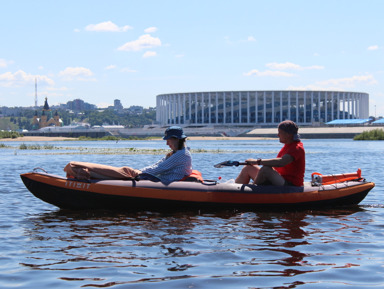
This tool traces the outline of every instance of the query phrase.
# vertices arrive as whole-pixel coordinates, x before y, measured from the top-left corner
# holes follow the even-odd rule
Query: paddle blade
[[[239,166],[240,163],[237,161],[226,161],[219,163],[213,166],[216,168],[222,168],[228,166]]]

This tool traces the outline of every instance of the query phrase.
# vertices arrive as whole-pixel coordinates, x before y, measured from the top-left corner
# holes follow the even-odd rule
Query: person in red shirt
[[[281,149],[276,158],[268,159],[247,159],[246,162],[249,165],[244,166],[235,181],[237,183],[248,184],[251,179],[258,185],[273,185],[282,186],[286,185],[303,186],[305,169],[305,152],[303,144],[298,133],[298,126],[291,120],[282,121],[278,126],[278,133],[279,141],[284,144],[283,148]]]

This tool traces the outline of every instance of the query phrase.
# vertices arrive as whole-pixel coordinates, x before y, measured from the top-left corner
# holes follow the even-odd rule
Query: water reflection
[[[293,276],[322,271],[341,264],[319,262],[314,260],[329,252],[314,250],[313,244],[326,240],[331,245],[347,241],[351,228],[355,235],[362,228],[356,225],[363,221],[355,215],[364,210],[357,208],[343,211],[333,211],[328,213],[334,221],[331,226],[319,229],[316,223],[320,221],[326,213],[313,211],[276,213],[258,212],[224,211],[202,213],[192,212],[175,212],[171,213],[139,212],[132,213],[100,211],[90,211],[81,213],[72,211],[61,211],[46,213],[29,219],[30,224],[25,224],[25,233],[30,240],[29,245],[25,248],[27,257],[23,265],[35,270],[55,271],[60,280],[72,281],[83,286],[110,287],[121,284],[156,282],[161,283],[167,280],[267,276]]]

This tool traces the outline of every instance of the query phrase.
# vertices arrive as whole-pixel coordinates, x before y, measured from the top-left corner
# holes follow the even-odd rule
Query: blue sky
[[[113,104],[113,99],[120,99],[124,107],[135,105],[155,107],[157,94],[178,92],[240,90],[280,90],[291,89],[356,91],[370,93],[370,115],[384,115],[384,16],[384,1],[376,0],[267,1],[245,0],[144,1],[102,1],[72,0],[60,1],[0,0],[0,106],[34,106],[35,78],[38,83],[38,102],[40,106],[47,96],[50,106],[78,98],[102,107]]]

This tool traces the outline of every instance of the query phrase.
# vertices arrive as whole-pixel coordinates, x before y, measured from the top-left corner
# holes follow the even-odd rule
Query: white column
[[[353,106],[353,114],[355,118],[359,118],[357,117],[356,108],[356,93],[352,93],[353,102],[352,100]]]
[[[283,93],[284,92],[280,91],[280,121],[278,122],[282,122],[283,120],[283,99],[282,101],[283,96],[282,98]]]
[[[218,122],[218,112],[219,108],[218,99],[218,94],[219,93],[215,92],[216,109],[216,113],[215,111],[216,117],[216,122],[214,123],[218,124],[219,120]]]
[[[296,118],[295,122],[298,123],[299,117],[299,104],[298,91],[296,91]]]
[[[226,124],[227,123],[226,114],[226,92],[223,92],[223,124]]]
[[[171,103],[171,95],[168,95],[167,98],[167,124],[171,124],[171,110],[172,112]]]
[[[175,97],[177,100],[177,122],[180,126],[181,122],[180,118],[181,114],[181,108],[180,95],[178,94],[176,94]]]
[[[264,90],[263,95],[263,123],[266,123],[266,93]]]
[[[258,123],[258,91],[256,91],[255,94],[255,123]]]
[[[288,119],[291,120],[291,93],[292,92],[288,91]]]
[[[352,105],[351,99],[351,95],[348,91],[347,97],[348,95],[348,119],[351,119],[352,117],[352,107],[351,103]]]
[[[183,123],[185,126],[186,122],[186,97],[185,93],[181,94],[183,95]]]
[[[313,106],[313,91],[311,91],[311,123],[312,123],[314,119]]]
[[[319,123],[321,120],[321,90],[318,94],[318,111],[319,117],[318,115],[319,119]]]
[[[250,122],[250,93],[248,90],[247,95],[247,124],[251,123]]]
[[[211,111],[212,107],[211,102],[211,92],[208,92],[208,100],[209,98],[208,104],[209,108],[208,106],[209,112],[209,118],[208,123],[211,124]]]
[[[328,121],[332,121],[334,117],[334,92],[331,92],[331,119]]]
[[[327,106],[328,98],[328,94],[326,90],[324,93],[324,111],[325,109],[324,116],[324,120],[323,120],[325,124],[327,121],[328,105]]]
[[[191,99],[191,95],[189,92],[188,96],[189,102],[189,123],[193,123],[192,120],[192,106]]]
[[[197,124],[197,119],[198,115],[197,111],[198,112],[197,97],[197,93],[195,93],[195,118],[194,123]]]
[[[339,119],[340,117],[340,94],[341,93],[337,92],[337,108],[336,106],[337,111],[336,114],[337,112],[336,118]]]
[[[202,115],[201,119],[201,123],[204,124],[204,115],[205,117],[204,113],[205,105],[204,97],[204,93],[201,93],[201,117]]]
[[[231,92],[231,122],[233,125],[234,121],[234,109],[233,96],[233,92]]]
[[[271,104],[272,102],[271,109],[271,123],[274,123],[275,121],[275,108],[274,110],[275,106],[274,108],[275,98],[275,91],[272,91],[272,95]]]

